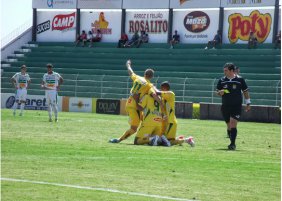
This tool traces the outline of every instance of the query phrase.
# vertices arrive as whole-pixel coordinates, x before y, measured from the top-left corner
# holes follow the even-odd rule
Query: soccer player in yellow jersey
[[[140,111],[138,111],[137,106],[136,100],[133,97],[137,95],[141,98],[146,94],[148,94],[148,93],[160,104],[160,108],[164,111],[164,107],[163,104],[160,99],[155,92],[153,88],[153,84],[151,84],[150,80],[152,79],[154,75],[154,70],[150,69],[145,70],[144,77],[139,76],[134,73],[131,67],[131,62],[129,59],[126,63],[126,65],[129,75],[133,81],[133,85],[130,91],[130,95],[126,103],[126,110],[129,116],[129,121],[130,127],[131,128],[124,132],[124,134],[118,139],[112,139],[108,142],[114,143],[118,143],[126,139],[130,136],[136,132],[141,120],[140,115]]]
[[[191,137],[184,139],[184,137],[182,136],[177,138],[176,136],[177,126],[177,120],[175,114],[175,94],[171,91],[170,90],[170,85],[168,81],[164,81],[166,82],[161,83],[161,91],[157,91],[157,94],[160,94],[164,103],[167,117],[168,118],[163,120],[162,129],[162,134],[164,134],[169,141],[170,141],[171,145],[181,144],[185,141],[186,142],[192,146],[194,146],[194,142],[195,141],[191,140]]]
[[[158,139],[160,135],[161,137],[162,119],[162,112],[159,103],[150,95],[144,95],[137,106],[138,109],[144,113],[144,118],[136,135],[134,142],[135,145],[142,145],[144,144],[157,145]]]

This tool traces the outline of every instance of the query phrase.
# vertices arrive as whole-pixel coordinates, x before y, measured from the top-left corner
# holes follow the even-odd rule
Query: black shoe
[[[236,149],[236,145],[234,144],[235,145],[230,144],[229,146],[228,144],[228,150],[230,150],[235,151]]]

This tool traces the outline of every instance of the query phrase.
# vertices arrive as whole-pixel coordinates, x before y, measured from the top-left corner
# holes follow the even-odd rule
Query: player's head
[[[53,65],[50,63],[49,63],[45,66],[47,67],[47,71],[48,73],[52,73],[53,69]]]
[[[154,70],[152,69],[146,69],[144,75],[145,79],[149,80],[153,78],[154,76]]]
[[[170,89],[170,83],[167,81],[165,81],[161,83],[161,91],[169,91]]]
[[[23,65],[19,68],[21,69],[21,73],[25,74],[23,73],[25,73],[27,69],[26,65]]]
[[[230,76],[234,75],[235,69],[235,65],[232,63],[226,63],[224,66],[224,75],[228,77],[232,77]]]
[[[237,66],[235,66],[235,71],[234,71],[236,75],[239,75],[240,71],[240,68]]]

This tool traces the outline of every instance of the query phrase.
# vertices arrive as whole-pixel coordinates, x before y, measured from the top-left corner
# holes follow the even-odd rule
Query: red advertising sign
[[[75,11],[74,13],[63,15],[64,14],[57,15],[53,18],[52,25],[52,30],[63,30],[68,29],[73,27],[75,22]]]
[[[230,15],[228,19],[229,26],[228,35],[229,41],[232,43],[236,43],[239,39],[243,41],[248,41],[250,31],[254,32],[254,34],[257,38],[260,43],[265,41],[267,38],[271,30],[272,18],[270,14],[269,13],[263,14],[259,12],[261,11],[256,10],[251,12],[249,16],[244,16],[240,13],[235,13]]]

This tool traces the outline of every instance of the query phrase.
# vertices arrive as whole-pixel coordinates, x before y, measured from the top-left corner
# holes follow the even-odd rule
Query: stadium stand
[[[280,105],[281,101],[281,91],[280,87],[281,73],[281,53],[280,49],[273,49],[273,44],[260,44],[257,49],[246,49],[246,44],[223,44],[220,49],[212,50],[204,50],[205,44],[180,44],[174,49],[169,49],[169,44],[143,44],[141,48],[116,48],[116,43],[95,43],[95,48],[79,47],[74,47],[74,43],[50,42],[31,42],[23,47],[12,56],[8,57],[7,61],[2,61],[2,66],[3,72],[1,77],[2,93],[14,93],[10,80],[11,77],[14,73],[19,71],[19,67],[23,64],[28,65],[28,72],[33,80],[28,93],[37,95],[44,94],[44,91],[40,89],[40,85],[43,75],[46,71],[46,64],[51,63],[55,66],[55,71],[60,73],[66,80],[59,93],[61,96],[84,97],[109,98],[119,99],[127,97],[131,84],[131,82],[127,75],[125,64],[126,59],[132,59],[133,67],[137,74],[142,74],[145,69],[149,67],[154,69],[156,73],[153,82],[158,86],[162,81],[167,80],[171,81],[172,90],[175,92],[177,101],[200,102],[211,102],[215,103],[220,102],[221,99],[215,95],[214,90],[218,80],[223,74],[222,65],[227,62],[232,62],[239,66],[241,71],[241,75],[246,79],[249,86],[253,104],[258,105]]]

